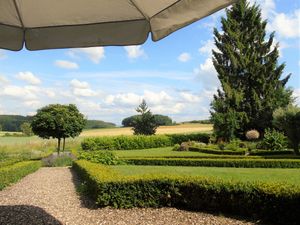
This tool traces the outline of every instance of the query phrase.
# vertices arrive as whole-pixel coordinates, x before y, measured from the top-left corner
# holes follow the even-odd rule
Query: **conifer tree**
[[[285,67],[284,64],[277,65],[279,56],[278,43],[274,46],[274,32],[267,37],[266,32],[267,21],[263,21],[261,17],[261,11],[258,5],[249,5],[246,0],[240,0],[236,4],[226,11],[226,18],[221,18],[222,32],[214,29],[214,38],[217,50],[213,52],[213,63],[218,75],[221,84],[221,88],[215,96],[211,106],[211,115],[214,126],[214,130],[217,136],[227,140],[237,137],[242,137],[248,129],[255,129],[261,132],[266,128],[272,126],[272,115],[274,110],[279,107],[285,107],[292,101],[291,97],[292,91],[285,87],[290,75],[281,80],[281,76]]]
[[[157,124],[154,116],[148,108],[148,107],[145,100],[142,101],[142,102],[136,110],[139,114],[140,112],[140,116],[137,116],[133,122],[133,126],[134,134],[137,135],[154,135],[158,126],[158,124]]]

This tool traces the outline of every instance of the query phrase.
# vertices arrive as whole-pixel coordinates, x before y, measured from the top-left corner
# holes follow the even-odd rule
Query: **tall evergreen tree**
[[[229,140],[235,137],[241,137],[248,129],[256,129],[261,132],[266,128],[272,126],[272,115],[274,110],[279,107],[286,107],[292,100],[291,96],[292,91],[284,87],[290,76],[289,75],[280,81],[285,65],[283,64],[278,65],[278,60],[279,54],[278,47],[278,43],[274,46],[274,31],[268,38],[266,35],[266,29],[267,21],[263,21],[261,17],[261,11],[258,5],[249,5],[246,0],[240,0],[236,4],[226,11],[226,17],[221,19],[223,33],[214,28],[215,43],[218,50],[213,51],[213,63],[218,75],[221,84],[221,88],[215,96],[211,106],[212,109],[211,114],[215,132],[217,136]]]
[[[158,126],[158,124],[157,124],[154,116],[148,108],[148,107],[145,100],[143,100],[136,110],[140,115],[134,118],[136,119],[133,122],[133,126],[134,134],[137,135],[154,135]]]

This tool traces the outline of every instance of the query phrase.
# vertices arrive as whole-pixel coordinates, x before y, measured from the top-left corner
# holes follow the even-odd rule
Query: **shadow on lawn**
[[[44,210],[42,208],[34,206],[28,205],[6,205],[4,206],[0,206],[0,224],[3,225],[43,225],[47,224],[56,225],[62,225],[62,223]]]

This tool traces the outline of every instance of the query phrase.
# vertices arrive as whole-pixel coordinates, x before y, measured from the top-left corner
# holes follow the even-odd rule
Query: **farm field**
[[[226,181],[257,182],[278,182],[282,183],[295,185],[300,187],[300,169],[258,168],[234,168],[222,167],[224,168],[216,167],[201,167],[167,166],[146,166],[124,165],[110,167],[116,171],[120,174],[124,176],[128,176],[137,175],[141,176],[149,174],[171,175],[184,176],[197,176],[214,178],[218,178]]]
[[[212,125],[210,124],[178,124],[180,125],[168,126],[162,126],[158,127],[156,135],[157,134],[165,134],[184,133],[190,133],[199,132],[203,133],[208,132],[212,132]],[[133,133],[132,129],[129,127],[124,127],[120,128],[115,128],[99,129],[85,130],[81,133],[80,137],[84,137],[103,136],[107,136],[128,135],[132,135]]]

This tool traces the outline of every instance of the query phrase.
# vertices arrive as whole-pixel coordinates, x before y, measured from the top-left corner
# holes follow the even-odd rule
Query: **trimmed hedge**
[[[210,138],[209,134],[195,133],[197,134],[181,134],[159,135],[146,136],[142,135],[124,136],[101,137],[87,138],[82,141],[81,146],[83,150],[124,150],[145,149],[152,148],[167,147],[172,146],[175,144],[180,144],[185,141],[197,141],[201,142],[208,143]]]
[[[208,144],[210,140],[210,134],[204,133],[191,133],[189,134],[169,134],[165,135],[167,136],[171,139],[172,145],[179,144],[181,144],[183,142],[193,141],[200,142]]]
[[[84,161],[76,161],[73,166],[85,185],[86,191],[89,195],[100,207],[109,206],[117,208],[146,207],[161,207],[168,206],[197,211],[205,211],[226,213],[248,217],[278,224],[284,224],[295,225],[300,223],[300,188],[295,186],[280,183],[234,182],[224,181],[217,179],[210,179],[198,177],[189,177],[167,176],[156,175],[146,176],[122,176],[111,170],[109,167]]]
[[[119,136],[105,137],[87,138],[82,141],[81,144],[83,150],[129,150],[138,149],[157,148],[162,147],[171,146],[172,144],[170,140],[167,136],[163,135],[148,136],[140,135],[134,135],[130,136]]]
[[[294,151],[290,150],[252,150],[250,153],[250,155],[257,156],[265,156],[282,155],[294,155]]]
[[[245,155],[246,151],[247,150],[239,150],[235,151],[227,150],[218,150],[210,148],[206,148],[200,147],[202,148],[196,147],[189,147],[189,151],[199,152],[204,153],[210,154],[223,155]]]
[[[232,159],[234,158],[228,159],[215,159],[217,158],[212,159],[206,158],[208,159],[204,159],[168,158],[123,158],[123,160],[129,164],[140,165],[151,165],[174,166],[191,166],[214,167],[228,167],[251,168],[300,168],[300,160],[286,159]]]
[[[20,162],[15,164],[0,168],[0,190],[11,184],[16,182],[25,176],[36,171],[37,170],[41,167],[41,162],[39,161],[23,161],[25,162]]]

